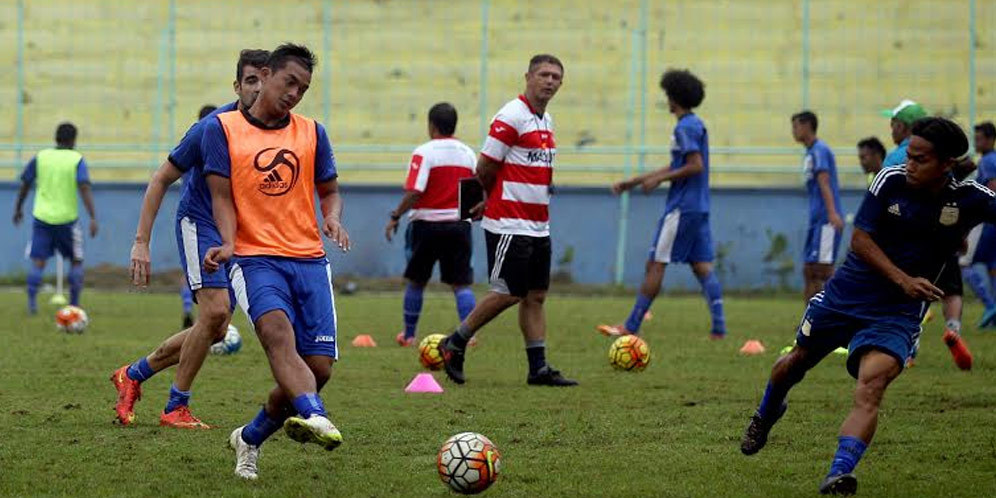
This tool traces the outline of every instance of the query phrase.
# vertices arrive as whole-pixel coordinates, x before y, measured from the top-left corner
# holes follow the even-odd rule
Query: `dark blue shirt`
[[[987,187],[989,181],[996,180],[996,151],[990,151],[990,152],[983,154],[979,161],[976,182]]]
[[[692,213],[708,213],[710,208],[709,204],[709,156],[708,135],[703,121],[693,113],[689,113],[679,119],[673,133],[671,149],[672,162],[670,166],[673,171],[686,166],[688,154],[697,152],[701,154],[704,170],[700,173],[672,181],[668,191],[666,206],[667,213],[677,210]]]
[[[936,283],[946,262],[960,250],[965,236],[978,223],[996,221],[996,194],[973,181],[959,182],[952,178],[938,195],[908,187],[905,168],[886,168],[878,174],[869,189],[854,221],[855,227],[867,232],[893,264],[912,277],[922,277]],[[925,303],[907,296],[900,287],[889,280],[853,252],[849,252],[845,261],[826,284],[821,305],[847,315],[869,320],[895,315],[919,321]]]
[[[809,221],[811,225],[823,225],[829,223],[827,206],[825,205],[817,177],[820,172],[828,175],[835,210],[841,215],[841,204],[838,179],[834,155],[828,144],[818,139],[807,149],[804,161],[804,171],[807,191],[809,198]]]
[[[180,142],[170,153],[169,158],[170,162],[184,173],[184,184],[177,211],[177,218],[189,217],[198,222],[214,226],[211,198],[204,174],[204,161],[201,144],[204,132],[205,124],[209,121],[216,121],[215,116],[220,113],[227,112],[237,109],[237,102],[232,102],[219,108],[190,127]]]

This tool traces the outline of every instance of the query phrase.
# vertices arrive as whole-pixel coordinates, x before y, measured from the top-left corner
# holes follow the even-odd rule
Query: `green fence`
[[[87,154],[96,178],[144,180],[193,120],[201,104],[233,101],[231,87],[238,50],[248,47],[270,48],[287,39],[308,44],[321,59],[311,89],[298,110],[327,124],[346,180],[400,182],[410,149],[425,139],[424,115],[430,105],[444,99],[461,111],[460,137],[478,146],[490,115],[521,90],[526,61],[534,53],[551,51],[566,62],[565,85],[550,107],[558,132],[558,183],[605,183],[625,173],[666,164],[672,123],[656,81],[666,67],[689,67],[707,82],[707,98],[700,111],[711,131],[714,184],[799,184],[800,147],[790,139],[788,116],[806,107],[820,116],[820,135],[836,149],[846,184],[859,184],[853,143],[874,134],[888,144],[888,121],[878,113],[909,97],[967,126],[978,120],[996,118],[996,2],[972,0],[795,0],[627,0],[608,2],[497,0],[465,1],[395,0],[285,0],[278,2],[179,0],[9,0],[0,4],[0,55],[10,69],[0,75],[0,174],[10,179],[33,152],[49,144],[55,127],[61,120],[73,120],[81,129],[80,148]]]

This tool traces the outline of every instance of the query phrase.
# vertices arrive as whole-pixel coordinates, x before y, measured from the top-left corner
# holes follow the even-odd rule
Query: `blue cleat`
[[[979,328],[991,328],[996,327],[996,307],[985,310],[982,317],[979,322],[978,325]]]

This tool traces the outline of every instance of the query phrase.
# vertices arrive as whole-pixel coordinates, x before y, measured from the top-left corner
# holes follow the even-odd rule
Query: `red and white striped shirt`
[[[411,210],[410,219],[437,222],[459,220],[458,204],[459,180],[474,175],[476,168],[476,156],[472,149],[455,138],[448,137],[431,140],[421,145],[413,152],[405,185],[406,190],[422,193],[420,197]]]
[[[548,112],[539,117],[533,110],[525,97],[521,95],[503,106],[493,119],[490,129],[481,152],[485,157],[503,163],[497,174],[496,182],[490,194],[482,223],[483,228],[494,233],[542,237],[549,236],[549,216],[550,188],[553,172],[553,162],[556,152],[552,119]]]

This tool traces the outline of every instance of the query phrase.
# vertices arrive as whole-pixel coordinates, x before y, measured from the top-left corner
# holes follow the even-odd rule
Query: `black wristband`
[[[392,211],[392,212],[389,213],[391,220],[395,221],[399,221],[401,217],[401,215],[399,215]]]

